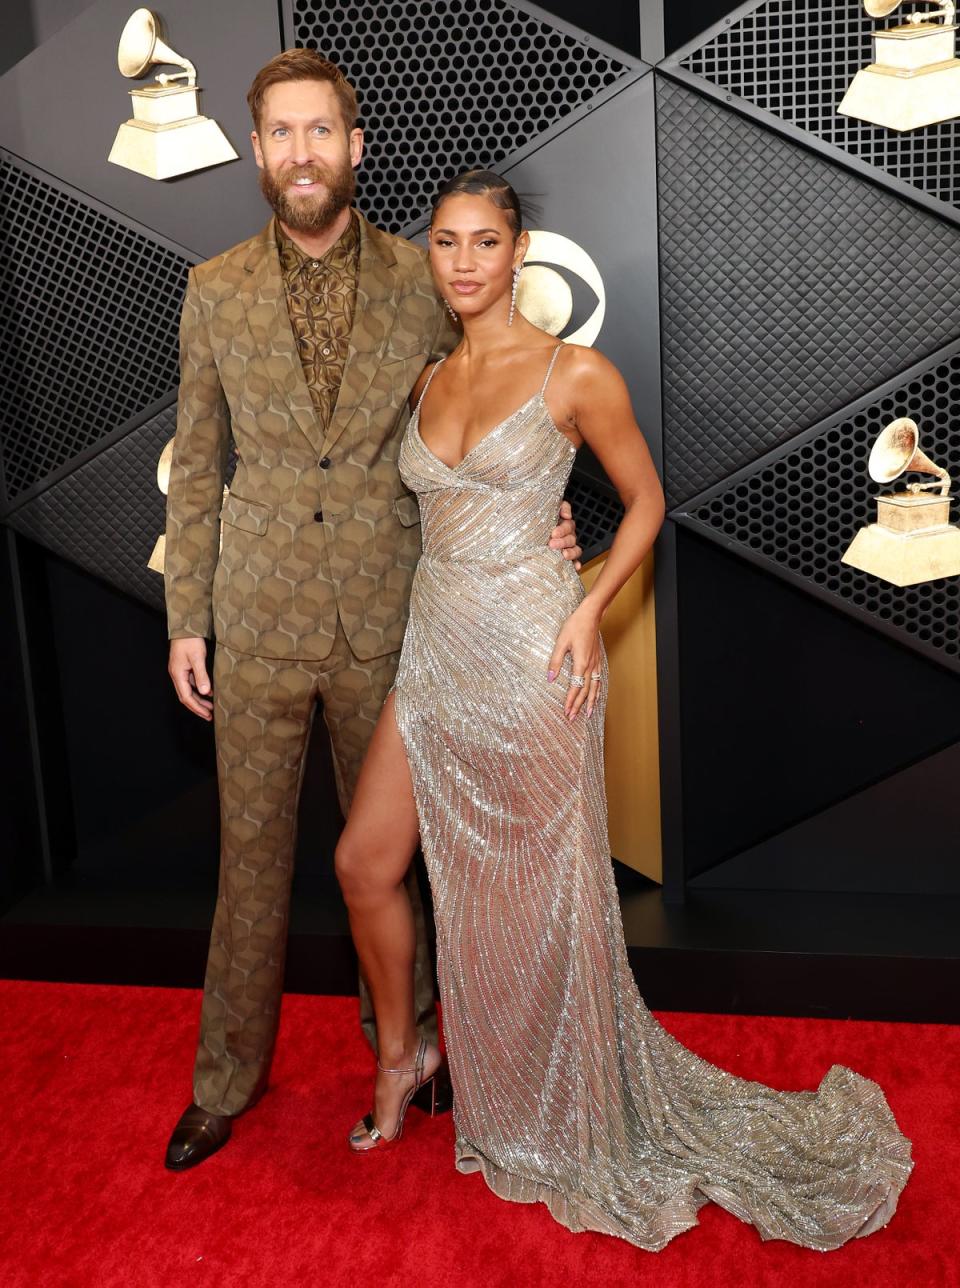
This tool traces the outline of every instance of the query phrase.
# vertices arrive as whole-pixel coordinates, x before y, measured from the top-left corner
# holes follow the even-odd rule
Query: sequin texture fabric
[[[603,700],[591,718],[564,719],[569,664],[552,686],[545,677],[556,634],[583,594],[573,566],[546,546],[572,465],[573,448],[552,422],[541,391],[483,438],[455,468],[442,463],[419,436],[419,407],[410,421],[399,458],[403,480],[420,497],[424,550],[413,585],[409,620],[395,690],[397,723],[409,758],[435,912],[444,1027],[455,1096],[456,1162],[461,1172],[481,1171],[489,1187],[507,1200],[544,1203],[568,1229],[607,1232],[654,1251],[697,1222],[697,1209],[711,1199],[771,1238],[826,1251],[887,1224],[912,1167],[909,1150],[878,1085],[840,1065],[830,1068],[817,1091],[783,1092],[725,1073],[684,1048],[653,1019],[638,992],[627,957],[608,847],[603,772]]]

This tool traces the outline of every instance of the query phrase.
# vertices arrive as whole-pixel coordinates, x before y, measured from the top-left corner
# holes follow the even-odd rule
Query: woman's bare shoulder
[[[411,410],[414,409],[431,374],[438,364],[440,360],[428,362],[419,375],[410,393],[408,402]]]
[[[619,370],[612,362],[596,349],[578,344],[565,344],[563,353],[558,357],[556,374],[572,395],[576,390],[593,391],[605,385],[621,386],[624,382]]]

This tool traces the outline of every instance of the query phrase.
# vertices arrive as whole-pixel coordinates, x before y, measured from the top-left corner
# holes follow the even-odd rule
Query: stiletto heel
[[[401,1104],[396,1128],[393,1136],[387,1137],[376,1127],[372,1110],[355,1126],[347,1139],[353,1152],[365,1152],[397,1142],[401,1136],[407,1109],[416,1094],[430,1087],[430,1117],[436,1116],[436,1100],[437,1094],[436,1071],[424,1080],[423,1073],[427,1049],[427,1042],[421,1038],[414,1067],[402,1069],[385,1068],[377,1060],[377,1067],[381,1072],[400,1075],[415,1074],[415,1083],[405,1095]],[[373,1143],[369,1145],[358,1144],[362,1137],[363,1132]]]

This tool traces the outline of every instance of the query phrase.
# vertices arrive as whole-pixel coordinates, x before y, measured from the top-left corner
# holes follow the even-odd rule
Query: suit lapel
[[[388,237],[358,214],[360,233],[360,248],[355,308],[343,378],[323,447],[324,455],[343,433],[359,409],[383,359],[397,311],[399,283],[395,269],[396,261]]]
[[[295,422],[319,455],[322,447],[322,434],[290,322],[272,219],[260,236],[256,239],[244,264],[245,274],[238,294],[245,311],[250,333],[275,387],[286,403]]]

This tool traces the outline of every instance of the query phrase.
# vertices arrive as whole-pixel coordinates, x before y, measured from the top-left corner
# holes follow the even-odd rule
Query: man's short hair
[[[274,84],[310,80],[332,84],[337,99],[345,128],[348,133],[356,126],[359,110],[355,90],[337,65],[314,50],[306,48],[296,48],[282,52],[269,61],[257,74],[246,96],[256,131],[260,132],[260,120],[266,91]]]

